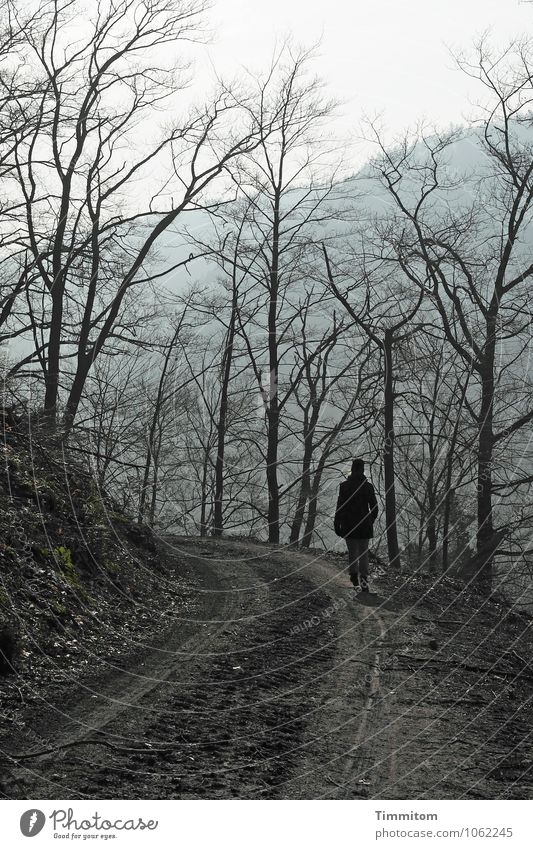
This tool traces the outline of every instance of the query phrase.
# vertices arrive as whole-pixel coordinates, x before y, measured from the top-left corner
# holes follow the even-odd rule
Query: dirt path
[[[191,587],[196,593],[194,613],[186,619],[174,618],[166,635],[154,634],[153,645],[124,658],[121,666],[99,673],[25,715],[34,732],[31,745],[17,737],[16,752],[35,755],[11,765],[10,796],[21,798],[463,798],[482,781],[485,797],[496,796],[502,787],[488,783],[482,757],[478,769],[463,754],[475,751],[477,739],[472,733],[466,745],[450,722],[463,722],[460,710],[448,711],[441,686],[426,669],[419,676],[401,659],[426,652],[430,633],[428,611],[403,606],[377,582],[371,596],[357,597],[340,565],[314,556],[237,541],[204,541],[174,538],[166,553],[188,562]]]
[[[287,566],[297,563],[318,589],[328,593],[337,624],[333,662],[323,673],[320,688],[322,695],[320,704],[309,718],[309,738],[296,776],[290,782],[292,789],[287,795],[300,798],[345,798],[381,796],[381,786],[374,781],[375,747],[368,739],[373,737],[380,712],[379,697],[383,685],[387,641],[393,643],[396,617],[393,611],[387,609],[385,601],[376,593],[357,597],[345,573],[332,563],[313,556],[282,552],[279,556]]]

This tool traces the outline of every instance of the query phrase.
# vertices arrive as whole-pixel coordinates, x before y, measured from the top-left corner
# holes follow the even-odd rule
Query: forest
[[[209,5],[201,0],[101,0],[88,11],[80,0],[0,1],[0,332],[3,406],[27,417],[33,435],[56,445],[84,469],[127,515],[161,534],[252,538],[303,549],[334,547],[333,515],[337,489],[355,455],[364,459],[381,503],[375,553],[395,570],[461,575],[488,592],[495,588],[522,598],[532,578],[533,470],[530,442],[533,417],[531,279],[533,275],[533,41],[527,36],[501,48],[485,37],[456,58],[457,72],[474,78],[479,96],[469,120],[444,129],[421,124],[392,139],[381,119],[361,117],[365,140],[374,152],[363,169],[354,164],[351,139],[336,137],[334,118],[341,109],[315,71],[316,50],[287,39],[274,50],[270,65],[232,80],[216,79],[202,97],[193,96],[195,46],[204,40]]]

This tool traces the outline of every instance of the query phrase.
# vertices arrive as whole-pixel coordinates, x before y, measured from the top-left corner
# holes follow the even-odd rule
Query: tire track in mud
[[[199,593],[202,602],[197,621],[186,623],[187,638],[184,642],[184,627],[177,628],[163,651],[149,651],[135,667],[96,683],[91,694],[83,694],[71,710],[51,707],[49,728],[40,728],[47,749],[76,744],[67,750],[55,751],[18,766],[16,778],[24,780],[28,796],[47,798],[87,797],[91,798],[244,797],[266,794],[289,769],[287,756],[301,732],[300,705],[305,699],[305,675],[320,663],[321,645],[309,652],[303,642],[295,644],[286,628],[285,608],[290,605],[300,619],[329,600],[313,592],[313,586],[300,579],[287,581],[282,570],[274,574],[269,552],[244,558],[229,545],[205,547],[200,540],[181,540],[179,553],[194,564],[195,575],[203,575],[206,586]],[[109,746],[142,751],[109,752]],[[292,692],[294,681],[301,688],[295,697]],[[88,743],[96,738],[108,747]],[[292,682],[287,689],[287,668]]]
[[[373,747],[367,744],[367,728],[370,721],[376,728],[380,723],[379,696],[383,669],[383,656],[387,637],[393,640],[394,614],[381,605],[377,609],[364,603],[363,596],[356,597],[344,568],[340,571],[332,563],[309,554],[296,554],[286,552],[281,555],[293,563],[299,560],[318,588],[327,589],[334,603],[338,625],[335,641],[335,654],[330,669],[325,671],[321,683],[324,694],[321,708],[309,717],[312,741],[300,764],[299,774],[292,781],[299,788],[287,794],[297,798],[366,798],[379,795],[379,784],[373,775],[376,758]],[[377,605],[379,600],[373,594],[367,599]],[[390,619],[387,625],[384,621],[384,617]],[[391,765],[395,761],[391,752]]]
[[[349,792],[350,786],[354,780],[359,780],[355,777],[361,772],[361,757],[360,750],[364,745],[369,718],[376,704],[380,689],[381,667],[381,656],[383,649],[383,644],[387,631],[382,619],[377,613],[371,610],[371,615],[376,621],[379,630],[379,634],[376,640],[377,647],[373,657],[372,664],[370,668],[368,686],[368,694],[363,707],[360,723],[356,731],[353,746],[348,752],[344,771],[345,779],[343,796],[349,798]],[[369,781],[367,779],[360,779],[360,781]]]
[[[382,656],[388,631],[385,612],[361,606],[356,600],[347,577],[333,565],[310,555],[243,542],[176,539],[179,555],[191,561],[194,586],[201,578],[196,619],[179,623],[168,633],[164,647],[147,651],[137,664],[101,681],[70,710],[58,709],[47,733],[42,735],[50,748],[73,744],[71,748],[19,765],[16,777],[25,780],[29,798],[353,798],[380,795],[371,783],[374,758],[366,740],[368,725],[377,723]],[[89,744],[94,738],[115,748]]]
[[[144,651],[137,651],[132,659],[124,658],[123,665],[111,667],[99,679],[87,683],[79,682],[77,695],[70,692],[63,703],[46,703],[41,708],[41,714],[32,731],[42,739],[42,745],[29,747],[24,753],[24,765],[11,770],[12,779],[18,784],[30,785],[35,790],[30,795],[53,798],[53,792],[63,796],[76,789],[64,785],[56,780],[48,781],[45,776],[56,768],[56,758],[62,750],[82,743],[87,758],[90,754],[91,740],[98,739],[119,746],[125,741],[121,733],[109,733],[108,729],[121,720],[123,715],[139,710],[155,690],[165,685],[182,665],[202,653],[225,627],[227,621],[237,614],[237,599],[228,595],[222,601],[217,589],[221,586],[215,569],[207,561],[201,560],[196,565],[196,582],[206,584],[197,591],[198,615],[193,618],[180,620],[161,635],[164,648],[145,647]],[[43,778],[47,787],[38,794]],[[33,752],[46,752],[33,758]]]

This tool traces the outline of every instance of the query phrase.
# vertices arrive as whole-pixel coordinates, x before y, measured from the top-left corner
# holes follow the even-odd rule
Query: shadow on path
[[[363,606],[368,607],[379,608],[396,613],[400,611],[395,607],[385,598],[373,592],[360,592],[355,597],[356,602]]]

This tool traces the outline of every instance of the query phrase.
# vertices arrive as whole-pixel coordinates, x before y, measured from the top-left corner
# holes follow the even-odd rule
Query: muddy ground
[[[342,560],[243,542],[175,538],[163,546],[162,556],[179,575],[179,586],[189,603],[167,610],[168,626],[162,631],[160,609],[151,632],[144,621],[141,641],[132,622],[132,641],[116,659],[98,659],[93,651],[85,670],[32,682],[32,697],[13,701],[13,680],[1,734],[3,798],[212,798],[416,798],[531,798],[533,789],[532,700],[533,684],[531,620],[494,601],[486,601],[449,580],[381,574],[374,578],[372,594],[358,597],[350,586]]]

